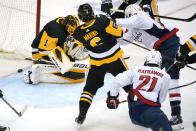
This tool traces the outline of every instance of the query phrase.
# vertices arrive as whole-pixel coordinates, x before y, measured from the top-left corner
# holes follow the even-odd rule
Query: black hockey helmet
[[[91,4],[86,3],[81,5],[80,5],[78,9],[78,16],[81,21],[86,22],[94,18],[94,12],[91,6],[89,5]]]

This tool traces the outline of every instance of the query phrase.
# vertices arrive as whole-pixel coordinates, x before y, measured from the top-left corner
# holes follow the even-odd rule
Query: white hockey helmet
[[[146,57],[146,65],[150,65],[148,64],[154,65],[158,65],[160,67],[162,63],[162,57],[160,52],[159,51],[151,50]]]
[[[127,7],[125,10],[125,17],[127,18],[140,11],[142,11],[141,7],[139,5],[135,4],[131,4],[128,6]]]

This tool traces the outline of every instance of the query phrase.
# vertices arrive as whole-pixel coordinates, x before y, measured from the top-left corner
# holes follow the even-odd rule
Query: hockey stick
[[[157,17],[167,19],[180,21],[189,22],[193,21],[196,17],[196,13],[190,17],[186,19],[180,18],[171,17],[156,15],[152,15],[153,17]],[[111,12],[116,12],[125,13],[124,10],[114,9],[110,9]]]
[[[134,45],[144,49],[148,51],[152,50],[148,48],[138,44],[128,40],[124,39],[121,40],[123,40]]]
[[[19,113],[7,100],[3,97],[0,98],[14,111],[20,118],[22,116],[27,109],[28,107],[28,105],[25,105]]]
[[[38,59],[26,58],[23,60],[27,60],[40,63],[47,64],[55,64],[53,62],[45,60]]]
[[[144,49],[148,51],[152,50],[148,48],[133,42],[125,39],[122,39],[125,41],[139,47]],[[161,55],[163,56],[162,57],[166,59],[174,61],[173,60],[173,59],[166,56]],[[185,66],[191,69],[196,70],[196,69],[188,65]],[[168,73],[169,69],[171,69],[174,64],[172,64],[167,70]]]
[[[157,17],[167,19],[180,21],[189,22],[193,21],[196,17],[196,13],[190,17],[186,19],[180,18],[170,17],[157,15],[152,15],[153,17]]]
[[[196,83],[196,81],[193,81],[193,82],[179,86],[173,88],[167,89],[170,90],[176,89],[180,88],[191,85],[192,84]]]

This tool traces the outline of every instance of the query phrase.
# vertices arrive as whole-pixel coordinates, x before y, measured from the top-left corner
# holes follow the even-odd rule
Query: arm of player
[[[131,71],[129,70],[130,71],[126,71],[117,75],[116,77],[111,78],[111,79],[110,83],[111,87],[110,91],[108,93],[108,97],[106,101],[107,105],[108,108],[111,109],[116,109],[118,107],[119,103],[119,98],[118,100],[120,87],[123,87],[127,85],[131,84],[131,80],[130,75],[131,77]]]
[[[170,84],[170,80],[171,80],[170,76],[167,74],[163,74],[165,75],[166,75],[166,76],[163,82],[164,82],[163,85],[160,90],[159,97],[159,102],[162,103],[164,102],[167,96],[168,90]]]

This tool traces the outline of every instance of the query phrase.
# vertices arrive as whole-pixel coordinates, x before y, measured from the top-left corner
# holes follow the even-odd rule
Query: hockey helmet
[[[146,65],[158,65],[160,67],[162,63],[162,57],[159,51],[151,50],[146,57],[146,63],[145,61]]]
[[[75,15],[68,15],[68,17],[67,15],[65,19],[64,22],[65,20],[64,24],[66,29],[70,36],[71,35],[73,34],[75,29],[79,26],[79,21]]]
[[[135,4],[131,4],[128,6],[127,7],[125,10],[125,17],[127,18],[140,11],[142,11],[141,7],[139,5]]]
[[[89,5],[91,4],[86,3],[81,5],[80,5],[78,9],[78,15],[79,19],[83,22],[86,22],[94,18],[94,12],[91,6]]]

